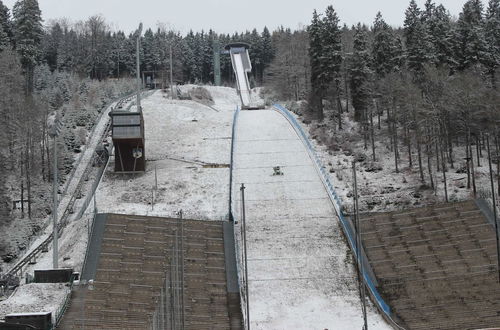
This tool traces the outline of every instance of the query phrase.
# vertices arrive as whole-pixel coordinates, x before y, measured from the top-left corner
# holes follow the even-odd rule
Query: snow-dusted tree
[[[358,23],[355,29],[352,58],[351,59],[349,68],[350,86],[353,108],[354,106],[354,120],[359,121],[366,120],[366,111],[370,102],[370,94],[371,94],[369,86],[370,84],[369,80],[371,71],[369,67],[370,56],[367,35],[368,31],[367,27]]]
[[[327,83],[339,81],[340,77],[340,71],[342,63],[342,37],[339,22],[339,18],[332,5],[326,8],[325,14],[322,21],[321,38],[323,45],[321,57],[321,66],[322,70],[321,75],[321,79]]]
[[[16,49],[21,56],[21,63],[22,63],[26,78],[26,92],[30,94],[33,88],[33,73],[35,65],[39,62],[41,52],[40,45],[43,34],[41,13],[37,0],[20,0],[15,3],[13,10],[14,28],[15,41]]]
[[[380,77],[382,77],[398,68],[399,56],[399,48],[397,44],[397,41],[391,28],[384,20],[381,13],[378,12],[375,19],[373,27],[372,59],[372,70]]]
[[[274,48],[271,35],[267,27],[264,27],[263,31],[262,31],[260,40],[261,56],[261,65],[259,69],[258,75],[260,77],[262,83],[264,76],[264,72],[271,63],[274,57]]]
[[[10,40],[7,34],[4,30],[2,25],[0,25],[0,52],[6,49],[10,48]]]
[[[430,52],[430,48],[428,42],[427,32],[422,19],[422,13],[416,4],[415,0],[411,0],[409,6],[405,12],[404,31],[406,46],[406,56],[408,68],[416,73],[422,72],[423,66],[432,55],[426,52]]]
[[[492,84],[496,89],[496,74],[500,65],[500,0],[490,0],[488,6],[486,13],[485,25],[484,28],[486,44],[486,52],[484,62],[487,69],[487,72],[491,78]]]
[[[110,56],[114,63],[112,69],[114,77],[115,75],[118,79],[126,70],[125,63],[124,63],[127,56],[126,51],[126,39],[127,39],[125,35],[121,30],[113,34],[111,52]]]
[[[309,38],[309,50],[311,70],[311,90],[309,100],[309,113],[312,118],[322,120],[323,118],[323,99],[326,87],[324,80],[323,82],[322,67],[323,45],[322,33],[323,27],[323,23],[319,15],[314,9],[312,21],[308,28]]]
[[[455,52],[457,57],[457,68],[460,70],[464,70],[479,63],[484,60],[485,56],[486,44],[484,36],[483,6],[481,0],[469,0],[464,4],[463,9],[459,16],[457,23],[456,35],[457,43]]]
[[[433,14],[425,21],[426,23],[429,39],[432,46],[433,53],[432,62],[439,66],[447,65],[450,66],[455,66],[453,50],[455,42],[453,31],[453,27],[450,15],[443,5],[439,5],[433,10]]]
[[[191,30],[184,39],[182,44],[183,48],[183,76],[184,74],[183,80],[189,82],[194,82],[199,75],[198,73],[199,71],[198,63],[196,61],[196,42],[195,36],[193,31]]]
[[[1,0],[0,1],[0,27],[6,35],[10,43],[12,40],[13,35],[12,28],[12,23],[10,19],[10,14],[9,9],[5,6]],[[0,41],[1,45],[2,41]]]
[[[44,60],[49,66],[52,71],[58,68],[58,63],[57,63],[59,47],[63,37],[63,31],[59,23],[55,22],[49,29],[49,33],[45,33],[43,40],[43,44]]]
[[[331,99],[336,105],[337,108],[339,129],[342,129],[341,112],[342,114],[341,95],[341,84],[342,78],[341,71],[343,58],[342,55],[342,34],[339,22],[339,18],[333,6],[327,6],[323,19],[322,30],[322,37],[323,47],[321,59],[321,66],[322,70],[320,79],[326,83],[331,89],[333,91]]]

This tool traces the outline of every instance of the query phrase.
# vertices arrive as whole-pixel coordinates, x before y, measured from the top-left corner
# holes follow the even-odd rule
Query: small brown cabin
[[[112,138],[115,150],[115,172],[129,173],[136,172],[141,172],[145,171],[145,152],[144,147],[145,143],[144,132],[144,121],[142,112],[112,111],[110,115],[112,119]]]

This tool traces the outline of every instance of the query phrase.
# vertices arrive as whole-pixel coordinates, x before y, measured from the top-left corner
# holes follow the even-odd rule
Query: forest
[[[324,123],[324,134],[342,130],[344,117],[350,112],[359,125],[367,153],[376,162],[375,135],[384,130],[387,144],[394,154],[394,168],[397,173],[401,166],[401,153],[408,153],[409,166],[418,168],[422,182],[434,187],[437,175],[457,166],[456,148],[466,148],[468,185],[474,188],[474,155],[486,151],[487,141],[491,143],[499,173],[500,123],[498,80],[500,61],[500,0],[490,0],[485,4],[479,0],[468,0],[457,18],[452,17],[445,7],[429,0],[421,8],[412,0],[405,11],[403,27],[392,27],[385,22],[382,13],[374,13],[373,24],[343,25],[333,6],[311,13],[310,25],[292,30],[283,26],[273,31],[266,28],[227,35],[211,31],[191,31],[184,35],[164,23],[144,32],[140,46],[141,71],[154,71],[162,80],[163,87],[168,87],[170,72],[170,54],[173,59],[172,74],[176,83],[212,84],[214,77],[214,54],[234,40],[249,43],[253,70],[251,79],[253,86],[263,86],[269,100],[286,101],[304,120]],[[44,21],[37,0],[18,0],[11,10],[0,1],[0,114],[3,119],[0,123],[0,226],[21,218],[33,222],[33,233],[50,211],[50,168],[51,150],[46,119],[57,115],[63,122],[60,162],[61,173],[69,173],[75,158],[104,106],[115,98],[131,93],[134,87],[136,34],[112,29],[104,17],[96,15],[84,21],[72,22],[65,18]],[[234,80],[229,56],[221,54],[222,84],[233,87]],[[20,212],[11,210],[13,200],[28,201]]]

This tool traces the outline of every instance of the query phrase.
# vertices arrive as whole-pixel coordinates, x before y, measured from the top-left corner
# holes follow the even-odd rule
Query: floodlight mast
[[[140,44],[140,40],[142,32],[143,26],[142,22],[141,22],[137,31],[136,52],[136,67],[137,87],[137,110],[138,112],[142,112],[140,94],[142,85],[140,75],[140,54],[139,50]]]

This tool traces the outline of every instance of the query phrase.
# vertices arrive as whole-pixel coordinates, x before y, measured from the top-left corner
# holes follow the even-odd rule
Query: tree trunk
[[[342,124],[342,116],[343,110],[341,102],[340,83],[340,81],[337,81],[336,84],[336,96],[337,100],[338,116],[338,129],[341,130],[343,129]]]
[[[477,162],[477,166],[480,167],[481,167],[480,158],[480,141],[478,135],[474,136],[476,137],[476,146]]]
[[[439,136],[439,132],[435,132],[438,130],[435,128],[433,129],[435,140],[435,145],[436,163],[436,168],[438,173],[440,170],[440,159],[439,142],[440,138]]]
[[[467,180],[467,189],[470,189],[471,187],[471,179],[470,164],[471,156],[469,153],[469,142],[470,144],[469,137],[469,129],[467,126],[466,131],[467,131],[466,136],[466,162]]]
[[[442,164],[441,165],[443,176],[443,180],[445,196],[445,200],[448,204],[449,201],[448,196],[447,186],[446,171],[446,164],[445,160],[444,151],[446,144],[446,140],[444,132],[443,131],[441,142],[442,147],[440,148],[441,150],[441,160]]]
[[[409,167],[411,168],[413,167],[412,152],[411,145],[411,141],[409,129],[408,127],[405,127],[404,131],[405,135],[405,140],[407,144],[407,148],[409,161]]]
[[[395,167],[396,173],[399,173],[398,156],[398,152],[397,133],[397,128],[394,122],[392,123],[393,127],[393,132],[394,138],[393,136],[394,146],[394,153]]]
[[[379,101],[375,100],[376,109],[378,118],[378,130],[381,130],[381,114],[378,106],[378,102]]]
[[[417,152],[419,171],[422,184],[423,183],[425,183],[425,179],[422,161],[422,155],[420,139],[420,133],[417,125],[416,130],[416,138]]]
[[[431,152],[431,135],[429,130],[426,132],[428,132],[426,148],[427,158],[427,163],[429,174],[430,181],[432,189],[435,191],[436,191],[434,183],[432,171]]]
[[[28,217],[31,221],[31,175],[30,156],[31,152],[30,147],[30,133],[28,133],[27,143],[26,158],[25,162],[26,170],[25,172],[26,176],[27,198],[28,204]],[[28,128],[28,132],[30,131]]]
[[[477,192],[475,176],[474,161],[473,153],[470,136],[469,138],[469,144],[468,146],[471,163],[472,184],[473,188],[473,194],[474,198],[477,198]],[[470,135],[470,132],[469,133]]]
[[[21,162],[20,167],[21,173],[20,177],[21,177],[20,181],[21,195],[21,210],[22,218],[24,218],[24,169],[24,156],[22,151],[21,153]]]
[[[399,162],[398,142],[397,126],[396,119],[396,112],[395,99],[393,99],[393,116],[392,120],[393,130],[394,139],[393,137],[394,145],[394,151],[395,167],[396,173],[399,173],[399,167],[398,160]]]
[[[372,158],[375,163],[376,159],[376,155],[375,151],[376,147],[375,148],[374,132],[373,113],[373,109],[374,108],[370,107],[370,127],[371,135],[372,153]]]
[[[494,134],[495,140],[495,146],[496,152],[495,159],[497,166],[497,186],[498,192],[497,192],[500,196],[500,163],[499,150],[500,152],[499,138],[497,134],[496,133]]]

